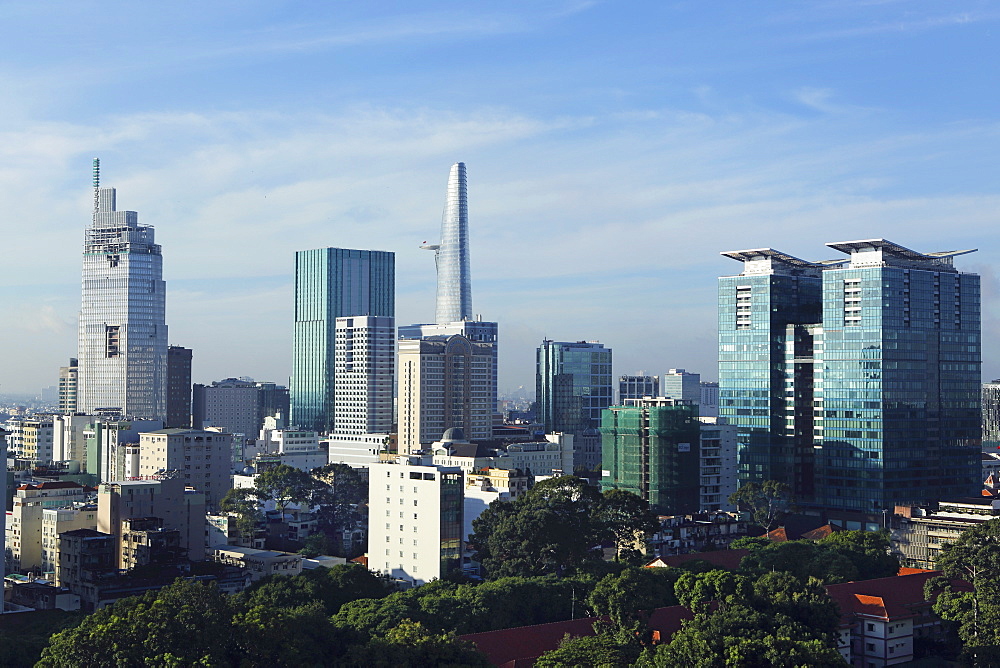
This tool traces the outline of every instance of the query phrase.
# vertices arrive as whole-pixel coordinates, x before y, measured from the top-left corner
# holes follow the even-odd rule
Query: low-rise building
[[[139,476],[152,476],[169,471],[177,471],[185,483],[204,493],[206,508],[212,511],[218,510],[218,504],[231,487],[231,456],[232,438],[231,434],[205,430],[187,429],[162,429],[162,430],[140,433]]]
[[[268,576],[277,574],[288,575],[299,575],[302,570],[302,555],[244,547],[232,546],[213,546],[211,556],[212,560],[227,565],[236,566],[246,569],[253,582]]]
[[[683,515],[659,516],[660,528],[651,538],[649,545],[651,553],[661,556],[675,555],[712,550],[724,549],[735,540],[747,536],[750,523],[745,513],[737,513],[721,511]]]
[[[1000,500],[992,497],[970,497],[940,502],[936,509],[919,507],[897,506],[890,522],[892,548],[904,566],[915,568],[934,568],[937,556],[945,545],[955,542],[963,531],[994,518],[1000,516]]]

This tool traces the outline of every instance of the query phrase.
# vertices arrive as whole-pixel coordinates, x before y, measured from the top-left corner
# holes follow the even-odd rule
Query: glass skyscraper
[[[295,322],[292,377],[290,385],[292,424],[304,429],[326,432],[335,430],[335,367],[336,318],[351,316],[375,316],[394,317],[394,256],[393,252],[332,248],[296,252]]]
[[[971,251],[919,253],[882,239],[827,244],[851,258],[823,263],[808,262],[768,249],[723,253],[745,263],[742,275],[720,278],[720,414],[739,426],[741,482],[770,479],[788,482],[802,502],[829,510],[868,512],[887,510],[898,504],[916,504],[975,493],[980,485],[980,277],[955,270],[952,257]]]
[[[613,402],[612,365],[612,350],[597,342],[559,342],[544,340],[537,350],[536,365],[536,395],[538,420],[544,424],[546,433],[560,432],[576,434],[601,426],[601,413]]]
[[[459,162],[452,165],[448,179],[446,203],[443,213],[440,244],[425,244],[422,248],[435,251],[435,262],[437,274],[436,323],[443,324],[472,319],[471,271],[470,265],[467,186],[466,165]]]
[[[92,223],[86,231],[83,259],[82,292],[78,346],[77,411],[92,414],[100,412],[120,414],[132,418],[162,420],[166,418],[167,356],[167,327],[165,323],[165,283],[162,278],[162,258],[160,246],[154,243],[153,227],[139,225],[136,211],[116,211],[116,189],[99,187],[99,162],[94,160],[95,199]]]

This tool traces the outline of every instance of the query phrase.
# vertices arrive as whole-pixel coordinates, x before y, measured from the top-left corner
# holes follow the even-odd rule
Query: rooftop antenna
[[[96,226],[97,214],[99,207],[100,168],[100,162],[99,158],[93,158],[93,164],[92,171],[93,187],[94,191],[93,196],[93,221]]]

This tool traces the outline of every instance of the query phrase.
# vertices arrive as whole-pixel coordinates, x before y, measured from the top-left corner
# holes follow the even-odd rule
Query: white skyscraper
[[[130,417],[162,420],[166,418],[167,330],[165,322],[165,283],[162,279],[162,258],[160,246],[155,244],[153,227],[139,225],[136,211],[116,211],[116,189],[99,186],[99,162],[94,160],[94,210],[92,223],[86,232],[83,260],[82,301],[79,323],[77,411],[89,414],[112,411]]]
[[[394,318],[382,316],[337,317],[335,324],[334,420],[336,433],[356,435],[371,434],[387,434],[392,430],[393,416],[393,395],[395,348],[395,335]]]
[[[437,274],[436,322],[442,324],[472,319],[471,274],[470,269],[467,182],[465,163],[460,162],[452,165],[449,176],[446,201],[442,221],[440,244],[425,244],[422,248],[435,251],[435,259]]]

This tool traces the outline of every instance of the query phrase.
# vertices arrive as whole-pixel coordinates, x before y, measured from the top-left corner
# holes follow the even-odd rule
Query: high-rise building
[[[335,347],[337,318],[352,316],[371,316],[394,317],[394,256],[393,252],[332,248],[296,252],[294,352],[291,385],[291,422],[301,428],[326,433],[335,430]]]
[[[355,316],[336,318],[334,393],[334,420],[336,433],[357,435],[372,434],[388,434],[393,428],[393,398],[395,351],[395,336],[394,317]]]
[[[703,417],[718,417],[719,395],[719,386],[718,382],[709,382],[701,381],[700,387],[699,415]]]
[[[663,376],[662,391],[663,396],[694,403],[700,403],[701,397],[700,374],[688,372],[684,369],[671,369]]]
[[[536,361],[536,397],[539,422],[544,423],[545,433],[562,432],[578,435],[587,430],[600,428],[602,411],[612,404],[614,388],[612,384],[612,350],[597,342],[557,342],[545,339],[537,350]]]
[[[145,477],[157,476],[172,471],[187,484],[205,495],[205,508],[217,512],[219,503],[232,486],[231,461],[232,437],[227,434],[211,431],[191,429],[163,429],[155,431],[141,433],[138,451],[139,475]]]
[[[59,413],[63,415],[71,415],[76,412],[77,404],[78,368],[78,363],[76,358],[71,358],[68,366],[64,367],[60,367],[59,374],[58,396],[59,402]]]
[[[982,436],[984,445],[989,444],[1000,449],[1000,378],[982,385]]]
[[[411,453],[439,440],[448,428],[459,427],[469,439],[488,439],[492,437],[492,418],[495,408],[489,382],[496,361],[492,343],[471,341],[462,335],[451,335],[399,340],[398,405],[398,440],[400,453]]]
[[[116,189],[99,186],[99,162],[94,160],[94,211],[91,225],[86,231],[83,259],[82,302],[79,322],[77,411],[90,414],[109,412],[131,417],[163,420],[166,416],[167,355],[167,327],[165,323],[165,283],[162,278],[162,248],[154,242],[153,227],[139,225],[137,212],[116,210]]]
[[[398,339],[417,339],[427,337],[460,335],[476,343],[489,343],[493,358],[491,370],[485,375],[474,379],[483,387],[488,394],[492,412],[497,411],[498,403],[497,363],[498,357],[498,323],[478,320],[465,320],[456,322],[432,324],[417,324],[398,327]]]
[[[179,346],[168,346],[167,367],[167,418],[165,424],[167,428],[191,427],[192,381],[192,350]]]
[[[957,272],[952,258],[970,251],[919,253],[882,239],[827,244],[851,257],[847,260],[808,262],[769,248],[722,253],[744,263],[741,275],[720,278],[720,414],[739,427],[740,481],[775,479],[789,483],[800,500],[830,511],[879,512],[897,505],[916,505],[974,493],[979,489],[980,415],[980,300],[978,275]]]
[[[472,304],[466,167],[463,162],[452,164],[448,181],[446,202],[442,219],[440,244],[424,244],[422,248],[434,251],[437,275],[436,322],[442,324],[472,319]]]
[[[660,396],[659,387],[659,378],[656,376],[642,375],[624,375],[619,377],[619,403],[623,403],[627,399],[640,399],[644,397],[655,397]]]

